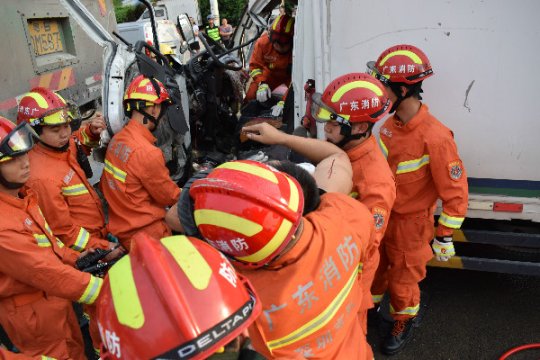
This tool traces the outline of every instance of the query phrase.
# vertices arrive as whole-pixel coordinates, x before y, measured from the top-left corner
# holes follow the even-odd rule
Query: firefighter
[[[73,117],[65,100],[58,94],[48,89],[39,87],[33,89],[21,98],[18,109],[17,123],[29,123],[40,136],[39,142],[29,153],[32,172],[27,185],[39,194],[39,204],[53,231],[64,244],[79,252],[92,248],[112,249],[117,245],[105,239],[108,233],[105,224],[105,218],[100,198],[88,181],[87,175],[81,165],[88,167],[89,165],[86,155],[98,144],[101,131],[106,127],[103,117],[99,114],[91,120],[89,124],[72,133],[71,128]]]
[[[396,187],[394,178],[372,132],[374,124],[386,115],[390,107],[390,101],[383,85],[370,75],[361,73],[350,73],[334,79],[326,88],[322,95],[317,93],[312,95],[313,105],[311,109],[311,115],[319,122],[323,122],[326,139],[343,149],[349,157],[353,170],[353,183],[352,196],[367,206],[373,215],[376,235],[362,270],[362,278],[364,292],[362,311],[363,330],[367,333],[367,322],[366,311],[373,306],[370,289],[379,261],[379,247],[388,223],[388,218],[396,197]]]
[[[134,237],[131,252],[112,267],[105,279],[102,294],[97,304],[99,324],[104,346],[101,359],[205,359],[217,352],[227,352],[216,358],[236,359],[235,352],[245,356],[254,352],[247,349],[239,349],[245,330],[261,312],[261,304],[249,281],[237,274],[231,264],[223,255],[203,241],[181,235],[168,237],[157,240],[141,233]]]
[[[383,342],[382,351],[387,354],[394,354],[400,351],[412,335],[414,319],[417,315],[420,307],[420,292],[418,284],[426,275],[426,264],[433,258],[432,248],[437,260],[446,262],[455,254],[452,238],[454,229],[459,229],[466,214],[468,199],[468,189],[465,169],[459,156],[452,131],[446,127],[430,113],[427,105],[421,102],[422,82],[434,73],[426,55],[417,47],[410,45],[396,45],[384,51],[375,62],[367,63],[372,72],[386,87],[393,105],[390,111],[394,115],[385,121],[380,130],[380,145],[396,179],[397,194],[381,249],[381,259],[372,289],[374,296],[380,299],[386,290],[390,296],[390,311],[394,321],[393,329]],[[437,198],[442,200],[442,211],[434,233],[434,209]]]
[[[194,223],[201,234],[210,244],[235,260],[234,264],[240,272],[250,280],[260,297],[263,305],[263,315],[256,320],[249,332],[255,349],[269,359],[301,357],[363,359],[372,359],[372,353],[360,326],[358,315],[362,300],[361,284],[358,280],[358,270],[365,258],[369,241],[373,234],[373,218],[364,205],[346,195],[350,191],[352,174],[350,162],[345,154],[333,144],[313,139],[300,138],[280,132],[272,126],[272,131],[258,134],[250,133],[254,137],[280,137],[278,142],[309,154],[311,160],[318,164],[313,176],[294,164],[289,175],[259,162],[245,160],[225,163],[214,169],[207,177],[193,182],[189,190],[194,210]],[[179,214],[180,225],[191,223],[184,215]],[[181,197],[177,210],[173,207],[170,212],[186,208]]]
[[[109,205],[109,230],[118,237],[123,246],[129,250],[132,236],[139,231],[144,231],[153,237],[158,239],[170,235],[171,231],[164,221],[165,208],[173,205],[179,197],[180,190],[170,178],[162,152],[155,146],[156,138],[152,135],[171,101],[166,89],[159,80],[138,75],[127,88],[124,98],[124,112],[130,119],[126,126],[113,137],[107,148],[105,159],[105,166],[102,176],[100,186]]]
[[[273,22],[269,33],[264,32],[257,41],[249,64],[251,81],[245,97],[245,102],[257,99],[258,103],[263,103],[270,99],[272,90],[283,84],[288,86],[291,82],[292,66],[292,52],[294,29],[294,19],[286,15],[279,15]],[[282,108],[284,104],[280,104]]]
[[[0,292],[0,323],[15,346],[24,354],[30,356],[44,355],[60,359],[85,359],[83,341],[77,320],[72,308],[71,301],[77,301],[84,304],[92,304],[99,294],[103,280],[86,273],[82,273],[74,268],[79,253],[66,246],[53,234],[38,204],[38,194],[24,185],[30,176],[30,162],[28,154],[33,145],[33,136],[38,136],[25,121],[16,126],[5,118],[0,118],[0,209],[3,214],[10,214],[0,218]]]

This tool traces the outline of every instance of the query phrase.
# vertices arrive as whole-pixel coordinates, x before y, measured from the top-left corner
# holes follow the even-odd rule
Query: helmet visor
[[[334,112],[334,110],[327,105],[322,101],[322,94],[316,92],[311,95],[311,114],[314,119],[318,122],[324,123],[330,121],[337,121],[338,123],[348,125],[349,121],[343,117]]]
[[[381,82],[384,86],[389,86],[390,84],[388,77],[387,77],[380,73],[376,67],[376,65],[375,61],[370,61],[365,65],[367,65],[367,69],[366,73],[374,77]]]
[[[72,112],[67,108],[57,108],[51,110],[46,113],[41,117],[33,120],[32,123],[36,125],[48,125],[50,126],[63,124],[71,122],[74,118]]]
[[[0,144],[0,157],[14,157],[26,153],[31,150],[34,144],[34,138],[38,139],[39,138],[36,132],[26,123],[21,123],[14,129],[8,135]]]

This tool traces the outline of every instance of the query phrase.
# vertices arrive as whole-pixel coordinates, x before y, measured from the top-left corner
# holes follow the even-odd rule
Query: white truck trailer
[[[297,125],[304,113],[305,105],[303,86],[307,79],[314,79],[319,93],[332,79],[349,72],[365,72],[367,61],[376,59],[383,50],[395,44],[412,44],[423,50],[430,60],[435,74],[424,82],[424,102],[429,104],[431,112],[454,132],[459,151],[468,172],[470,197],[467,218],[461,230],[455,233],[458,255],[447,264],[435,262],[431,265],[490,271],[540,275],[540,120],[536,106],[540,94],[538,64],[540,56],[540,23],[537,19],[540,9],[540,2],[533,0],[518,0],[511,2],[488,0],[410,0],[406,2],[395,0],[382,1],[366,0],[298,0],[293,56],[293,84],[295,92],[295,112]],[[280,1],[256,0],[250,2],[250,9],[256,13],[269,14]]]

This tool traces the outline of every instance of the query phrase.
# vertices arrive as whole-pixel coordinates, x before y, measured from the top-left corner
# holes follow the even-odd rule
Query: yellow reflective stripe
[[[264,259],[270,255],[284,242],[292,227],[292,222],[284,219],[281,224],[279,228],[272,238],[265,246],[255,253],[251,255],[243,257],[238,257],[236,258],[242,261],[255,263]]]
[[[258,262],[268,257],[287,240],[287,236],[291,230],[293,223],[285,219],[284,218],[279,228],[272,238],[265,246],[255,253],[251,255],[243,257],[237,257],[239,260],[247,262]],[[290,197],[288,203],[288,207],[296,213],[299,209],[300,198],[298,189],[291,179],[287,178],[290,189]]]
[[[380,137],[378,142],[382,152],[386,159],[387,157],[388,159],[388,150],[386,146],[381,138]]]
[[[152,102],[154,105],[154,101],[158,100],[157,99],[157,96],[153,94],[149,94],[143,93],[133,92],[135,93],[130,94],[129,98],[132,99],[142,100],[146,100]]]
[[[322,328],[331,321],[347,298],[353,286],[357,280],[357,272],[353,271],[350,277],[345,285],[330,304],[317,316],[293,332],[281,338],[267,342],[267,346],[271,350],[277,349],[301,340]]]
[[[265,169],[257,166],[245,163],[237,162],[227,162],[217,167],[217,169],[225,169],[234,170],[251,174],[252,175],[258,176],[271,182],[278,185],[278,180],[275,174],[270,170]]]
[[[396,174],[401,174],[406,173],[413,172],[430,163],[430,159],[429,155],[423,155],[421,158],[400,162],[397,167]]]
[[[256,76],[261,75],[263,73],[261,69],[254,69],[251,71],[250,72],[249,76],[253,78]]]
[[[41,247],[50,247],[52,246],[46,235],[42,234],[33,234],[33,235],[36,240],[38,246]]]
[[[198,210],[195,210],[194,215],[196,226],[205,225],[211,225],[221,227],[250,237],[255,235],[263,229],[261,225],[241,217],[231,214],[216,210],[206,209],[202,209]]]
[[[139,87],[146,86],[149,82],[150,84],[150,80],[147,78],[145,78],[139,83]]]
[[[73,249],[80,252],[84,250],[89,240],[90,236],[88,232],[85,228],[81,227],[79,233],[75,242],[71,247]]]
[[[65,187],[62,187],[62,194],[65,196],[76,196],[84,194],[89,193],[89,192],[85,185],[81,183]]]
[[[57,246],[61,248],[63,248],[65,246],[63,242],[59,239],[56,237]]]
[[[332,102],[339,102],[342,97],[345,94],[349,91],[358,88],[365,88],[370,90],[374,92],[378,96],[382,96],[383,92],[378,86],[370,82],[361,80],[357,80],[346,84],[340,87],[333,95],[331,99]]]
[[[359,195],[359,193],[357,192],[353,192],[349,193],[349,196],[355,199],[357,199]]]
[[[108,272],[113,303],[119,323],[134,329],[139,329],[144,325],[145,317],[135,283],[131,264],[130,255],[121,258]]]
[[[111,164],[108,160],[105,160],[105,163],[104,170],[110,174],[116,179],[124,183],[125,183],[127,175],[127,173]]]
[[[30,97],[36,101],[40,108],[47,108],[49,107],[47,101],[41,94],[34,92],[30,92],[24,95]]]
[[[189,239],[185,236],[181,235],[179,236],[173,236],[162,238],[161,242],[164,246],[171,254],[176,262],[185,274],[192,285],[198,290],[203,290],[207,288],[212,275],[212,269],[204,258]]]
[[[288,203],[288,207],[292,210],[296,212],[299,210],[300,197],[299,194],[298,189],[291,179],[288,177],[286,177],[289,184],[290,190],[290,197]]]
[[[276,30],[277,26],[282,15],[278,15],[278,16],[274,21],[272,25],[272,30]]]
[[[103,279],[91,275],[90,280],[84,292],[77,302],[92,305],[97,298],[100,292],[101,288],[103,284]]]
[[[391,304],[390,305],[390,313],[393,314],[409,315],[414,316],[418,313],[420,304],[410,307],[408,307],[400,311],[395,311],[395,310]]]
[[[289,33],[291,32],[291,28],[294,23],[293,20],[292,16],[288,21],[286,25],[285,32],[285,33]]]
[[[372,294],[372,301],[375,303],[380,303],[382,301],[384,294]]]
[[[407,50],[399,50],[392,52],[387,55],[381,60],[380,65],[384,65],[387,60],[392,57],[400,55],[409,57],[411,60],[417,64],[421,64],[423,62],[422,61],[418,55],[411,51]]]
[[[449,228],[455,229],[459,229],[464,221],[464,217],[454,217],[450,216],[444,212],[442,212],[439,218],[438,222],[443,225]]]
[[[2,158],[1,157],[0,162],[5,162],[13,159],[11,158],[13,157],[7,156],[6,156]]]
[[[363,264],[361,261],[358,266],[358,274],[362,274],[363,270]]]
[[[41,360],[56,360],[56,358],[46,356],[42,355],[41,358]]]

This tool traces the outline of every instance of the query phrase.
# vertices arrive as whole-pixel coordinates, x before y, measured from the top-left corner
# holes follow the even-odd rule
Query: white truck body
[[[197,0],[159,0],[153,5],[156,18],[162,18],[168,19],[172,21],[176,24],[176,22],[178,15],[185,13],[190,17],[194,18],[198,24],[203,24],[202,20],[199,7]],[[137,21],[149,21],[149,17],[148,10],[145,10],[141,16]]]
[[[349,72],[365,72],[367,61],[376,59],[381,52],[392,45],[407,43],[420,48],[428,55],[435,74],[424,82],[424,101],[436,117],[453,130],[460,154],[468,172],[470,187],[469,217],[493,219],[525,219],[540,223],[540,123],[536,106],[540,92],[537,65],[540,54],[540,22],[536,21],[540,10],[540,2],[532,0],[518,0],[514,2],[473,0],[441,1],[411,0],[405,3],[397,0],[383,1],[350,1],[300,0],[296,17],[293,75],[298,122],[304,111],[303,83],[310,78],[316,81],[317,91],[322,91],[332,79]],[[522,205],[523,210],[504,211],[506,203]]]

